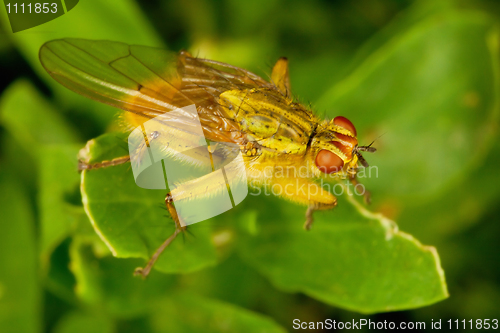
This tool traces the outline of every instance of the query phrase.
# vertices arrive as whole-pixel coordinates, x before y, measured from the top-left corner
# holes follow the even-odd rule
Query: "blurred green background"
[[[379,321],[424,321],[429,331],[431,320],[455,320],[498,319],[500,312],[500,225],[498,221],[500,192],[498,127],[499,97],[499,28],[500,2],[492,0],[449,1],[371,0],[347,1],[176,1],[84,1],[57,20],[12,35],[3,9],[0,29],[0,326],[4,332],[280,332],[293,330],[292,320],[321,321],[327,318],[344,321],[363,318]],[[76,155],[88,140],[117,130],[115,110],[67,91],[45,73],[38,60],[38,50],[45,41],[65,37],[103,39],[189,51],[198,56],[230,63],[267,77],[274,62],[283,55],[289,58],[292,89],[297,98],[322,117],[346,116],[356,125],[361,145],[375,140],[379,152],[364,157],[378,169],[378,176],[361,180],[373,194],[370,209],[397,221],[399,229],[436,248],[441,262],[432,250],[401,234],[385,243],[384,229],[376,219],[362,217],[358,209],[342,197],[335,211],[318,214],[312,232],[301,231],[305,209],[272,197],[249,198],[235,210],[193,227],[193,233],[175,243],[146,282],[132,276],[133,271],[173,229],[161,208],[163,192],[129,194],[131,174],[127,166],[88,174],[84,188],[87,205],[106,239],[121,246],[116,259],[96,234],[82,206]],[[94,158],[124,153],[121,139],[109,133],[98,140]],[[449,299],[447,295],[439,264],[444,268]]]

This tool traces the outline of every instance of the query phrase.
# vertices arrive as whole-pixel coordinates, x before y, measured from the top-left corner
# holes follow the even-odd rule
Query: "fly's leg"
[[[89,163],[81,159],[78,162],[78,169],[79,171],[96,169],[109,167],[118,165],[126,163],[130,161],[130,155],[120,157],[110,160],[93,163]]]
[[[165,249],[165,248],[169,246],[170,244],[177,236],[181,231],[180,229],[176,229],[172,235],[164,241],[164,242],[155,252],[144,268],[139,267],[135,269],[134,273],[134,277],[140,275],[144,278],[146,278],[149,274],[151,270],[158,258]]]
[[[357,179],[356,176],[355,172],[354,174],[349,174],[349,180],[352,185],[356,188],[357,185],[361,185],[363,188],[363,194],[364,200],[366,204],[370,204],[371,202],[371,193],[367,190],[364,187]]]
[[[313,216],[313,212],[317,210],[326,210],[334,208],[337,204],[337,198],[329,192],[324,190],[322,187],[315,183],[301,178],[291,178],[273,178],[273,182],[272,186],[279,186],[281,189],[281,196],[296,203],[303,204],[308,206],[305,217],[306,219],[304,226],[305,230],[310,230],[311,227],[314,221]]]
[[[176,227],[176,229],[180,229],[181,231],[185,231],[187,227],[187,226],[178,215],[176,210],[173,204],[173,197],[171,193],[170,191],[165,198],[165,203],[169,212],[175,223]]]
[[[304,229],[306,230],[310,230],[312,225],[314,221],[313,214],[314,211],[321,210],[328,210],[334,208],[337,204],[336,199],[333,195],[332,197],[336,200],[332,203],[326,203],[328,204],[323,203],[319,203],[317,202],[309,205],[306,211],[306,220],[304,224]]]
[[[155,252],[150,259],[145,267],[143,268],[140,267],[135,269],[134,276],[141,275],[144,279],[148,276],[151,270],[161,254],[173,241],[177,236],[180,233],[186,230],[187,227],[182,221],[179,217],[173,204],[173,199],[171,193],[168,193],[165,199],[165,203],[170,214],[175,222],[176,228],[173,234],[163,242],[159,248]]]
[[[261,154],[261,147],[258,143],[248,141],[242,148],[241,146],[241,150],[242,154],[248,157],[250,157],[257,156]]]

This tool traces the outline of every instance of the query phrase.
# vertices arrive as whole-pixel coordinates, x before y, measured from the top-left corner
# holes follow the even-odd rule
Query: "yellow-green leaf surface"
[[[24,180],[30,177],[37,185],[36,199],[39,222],[38,256],[41,260],[40,272],[49,289],[62,298],[73,301],[75,297],[73,289],[74,279],[69,271],[64,241],[73,233],[82,234],[82,226],[90,226],[82,206],[79,191],[80,178],[77,169],[77,154],[81,144],[76,143],[78,138],[72,125],[58,113],[57,107],[48,102],[28,81],[15,81],[4,93],[0,101],[0,118],[2,126],[6,129],[6,137],[7,156],[21,157],[19,166],[15,166],[15,170]]]
[[[37,158],[40,156],[40,147],[44,145],[65,144],[77,142],[78,138],[75,130],[57,111],[54,106],[47,101],[35,88],[29,81],[20,80],[11,84],[2,95],[0,107],[2,112],[0,116],[2,123],[29,154]]]
[[[249,332],[272,333],[281,333],[286,331],[271,319],[263,315],[258,314],[227,303],[198,296],[186,293],[181,295],[174,295],[169,300],[158,303],[150,321],[154,332],[211,332],[215,333],[228,332]]]
[[[1,246],[0,257],[0,323],[1,331],[6,333],[15,332],[36,333],[41,331],[41,291],[37,275],[37,265],[35,235],[35,225],[33,213],[29,205],[29,200],[20,183],[13,181],[7,175],[4,163],[0,168],[0,217],[0,242]]]
[[[238,249],[243,258],[268,278],[276,286],[283,290],[291,292],[302,292],[323,302],[363,313],[370,313],[415,308],[434,303],[447,297],[446,283],[437,253],[435,248],[423,245],[410,235],[393,229],[392,222],[381,215],[372,213],[347,194],[340,198],[338,206],[332,211],[315,213],[315,223],[311,231],[307,232],[302,229],[305,208],[281,203],[276,198],[268,197],[248,198],[248,205],[259,207],[258,211],[245,218],[249,224],[248,233],[238,244]]]
[[[115,332],[112,321],[108,318],[102,315],[96,314],[92,314],[74,311],[67,314],[59,321],[54,329],[54,333],[86,333],[90,332],[95,333],[110,333]]]
[[[118,260],[109,256],[102,258],[97,258],[90,247],[80,237],[76,237],[71,246],[71,253],[72,261],[71,268],[77,279],[76,289],[78,294],[87,304],[100,307],[117,318],[141,318],[148,323],[151,332],[235,332],[239,331],[252,332],[284,332],[284,330],[271,319],[262,315],[219,300],[198,296],[190,292],[182,291],[182,278],[174,275],[152,274],[146,281],[132,276],[131,272],[141,261],[136,259]],[[90,315],[80,314],[71,314],[64,318],[59,326],[67,327],[86,318],[90,319]],[[97,316],[95,321],[104,323],[104,327],[109,327],[109,323],[103,322],[103,318]]]
[[[28,81],[16,81],[3,94],[0,102],[1,122],[11,135],[27,153],[26,161],[31,161],[30,156],[34,161],[29,170],[38,177],[39,187],[38,200],[40,209],[41,229],[41,254],[45,266],[52,251],[68,235],[75,220],[82,217],[82,210],[68,203],[66,199],[78,189],[79,178],[77,168],[78,139],[72,126],[59,114],[54,106],[47,102],[33,86]]]
[[[102,257],[96,255],[95,247],[85,237],[77,236],[72,240],[70,248],[71,263],[70,268],[76,279],[75,290],[80,299],[90,306],[97,306],[115,317],[122,318],[136,317],[142,315],[147,315],[153,303],[169,296],[174,291],[175,275],[152,274],[146,281],[133,276],[132,272],[143,261],[138,259],[116,259],[109,255]]]

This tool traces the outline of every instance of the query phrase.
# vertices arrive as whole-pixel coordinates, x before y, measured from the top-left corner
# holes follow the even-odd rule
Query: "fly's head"
[[[368,164],[361,154],[361,152],[376,152],[375,148],[370,146],[358,146],[357,134],[356,129],[350,120],[341,116],[337,116],[332,121],[323,123],[318,127],[317,132],[313,138],[311,144],[311,151],[315,166],[322,174],[331,174],[347,172],[352,174],[356,173],[358,163],[367,168]]]

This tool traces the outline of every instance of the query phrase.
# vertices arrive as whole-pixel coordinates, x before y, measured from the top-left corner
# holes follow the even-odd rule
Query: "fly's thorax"
[[[348,169],[352,169],[356,167],[358,159],[356,154],[354,153],[358,143],[356,136],[356,130],[353,124],[347,118],[339,116],[330,122],[325,122],[320,125],[317,130],[311,141],[309,156],[311,160],[314,160],[314,165],[317,170],[324,174],[333,174],[346,172]]]
[[[304,155],[306,151],[308,141],[314,129],[317,125],[317,121],[311,112],[299,104],[292,102],[284,96],[274,90],[262,88],[263,89],[230,90],[226,91],[219,96],[219,103],[225,110],[228,117],[238,123],[242,132],[246,133],[250,141],[256,141],[262,146],[280,153]]]

